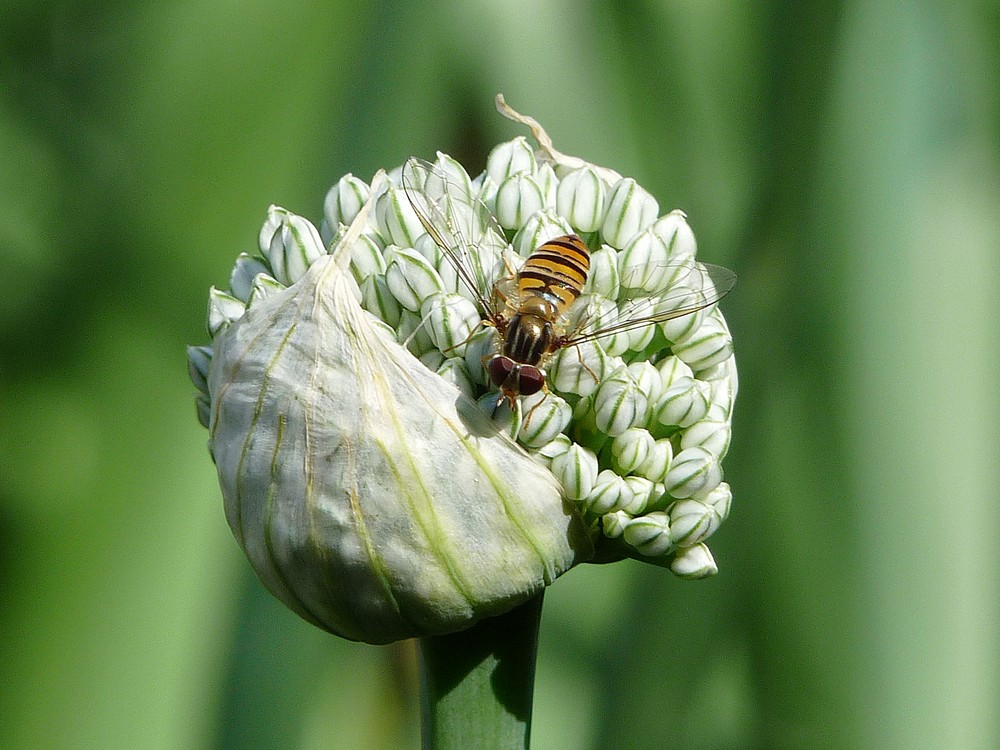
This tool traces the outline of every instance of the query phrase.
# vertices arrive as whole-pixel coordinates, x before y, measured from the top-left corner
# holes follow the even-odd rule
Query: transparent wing
[[[635,296],[617,304],[614,310],[609,309],[609,302],[604,299],[603,304],[585,303],[582,309],[571,310],[563,345],[568,346],[659,323],[691,314],[715,304],[731,291],[736,281],[736,274],[728,269],[698,262],[691,258],[671,260],[657,265],[655,271],[662,274],[658,291],[651,293],[639,290]],[[629,282],[630,274],[623,274],[622,289],[633,288]],[[640,272],[648,276],[650,269],[645,266]]]
[[[473,192],[471,182],[464,172],[451,173],[443,167],[411,156],[403,165],[402,176],[403,189],[421,224],[454,269],[458,278],[481,308],[485,316],[496,322],[493,286],[501,275],[502,252],[508,246],[503,231],[488,207]]]

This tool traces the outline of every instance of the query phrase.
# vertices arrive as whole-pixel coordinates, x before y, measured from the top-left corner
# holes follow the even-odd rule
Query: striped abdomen
[[[575,234],[558,237],[543,244],[529,256],[517,276],[519,297],[523,302],[534,296],[542,296],[555,305],[557,315],[563,314],[581,293],[589,272],[589,250],[579,237]]]

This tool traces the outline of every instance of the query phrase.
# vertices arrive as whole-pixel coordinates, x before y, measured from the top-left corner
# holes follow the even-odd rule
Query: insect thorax
[[[538,365],[543,357],[550,351],[554,338],[553,326],[548,320],[536,314],[522,310],[515,314],[511,319],[507,328],[503,343],[502,353],[519,364]]]

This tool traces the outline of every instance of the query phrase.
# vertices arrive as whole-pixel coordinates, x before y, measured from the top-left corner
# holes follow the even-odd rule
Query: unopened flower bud
[[[559,183],[556,204],[558,213],[567,218],[573,226],[582,232],[592,232],[598,229],[604,216],[607,187],[593,167],[588,166],[571,171],[565,175]]]
[[[572,233],[572,229],[566,220],[549,210],[541,210],[532,214],[515,236],[512,243],[515,250],[520,256],[526,258],[548,240],[564,235]]]
[[[659,424],[687,427],[704,418],[708,411],[710,404],[710,388],[701,381],[685,377],[677,380],[664,392],[653,408],[653,412]]]
[[[524,137],[518,137],[510,141],[496,146],[491,152],[487,160],[486,173],[491,180],[498,185],[511,175],[522,173],[534,173],[536,169],[536,161],[532,147]]]
[[[564,453],[553,459],[550,469],[562,486],[566,497],[572,500],[580,500],[587,497],[592,491],[598,472],[598,464],[596,456],[593,452],[575,443]]]
[[[564,434],[557,434],[553,440],[537,449],[533,455],[539,460],[547,466],[550,465],[552,460],[566,452],[573,444],[569,437]]]
[[[625,542],[636,549],[640,554],[652,557],[659,557],[668,553],[672,548],[670,518],[664,511],[654,511],[629,521],[624,530],[623,535]]]
[[[716,488],[705,494],[699,496],[702,502],[715,510],[721,520],[725,520],[728,517],[732,501],[732,494],[730,486],[725,482],[721,482]]]
[[[630,522],[632,518],[625,510],[617,510],[602,516],[602,529],[605,536],[610,539],[621,537]]]
[[[602,381],[596,394],[594,405],[597,425],[600,430],[613,437],[621,434],[631,427],[643,424],[646,420],[649,408],[648,399],[625,368],[610,375]]]
[[[632,496],[632,490],[621,476],[608,468],[600,472],[590,494],[582,503],[585,510],[594,515],[601,516],[621,509],[631,504]]]
[[[664,216],[656,220],[651,227],[651,231],[659,237],[666,245],[668,257],[672,259],[693,258],[696,254],[697,248],[694,235],[687,222],[685,213],[679,209],[675,209]]]
[[[389,260],[385,275],[388,286],[400,304],[408,310],[419,311],[424,301],[433,295],[443,292],[445,287],[439,274],[421,254],[409,248],[392,247],[387,249],[386,253]]]
[[[722,362],[730,357],[733,351],[731,335],[725,326],[716,315],[708,315],[695,334],[673,347],[673,353],[688,364],[696,372],[708,369]]]
[[[559,181],[552,167],[549,163],[542,163],[538,167],[535,173],[535,179],[541,190],[543,197],[543,205],[546,210],[555,211],[556,207],[557,192]]]
[[[653,437],[647,429],[633,427],[628,429],[613,439],[612,444],[612,451],[617,469],[623,474],[631,473],[647,460],[654,443]]]
[[[547,368],[548,382],[560,392],[586,396],[594,392],[597,386],[608,370],[608,359],[600,345],[594,342],[585,342],[575,347],[563,348],[553,357]]]
[[[187,346],[188,362],[188,370],[190,379],[201,394],[208,394],[208,388],[207,379],[212,357],[212,348],[208,346]]]
[[[731,437],[731,429],[729,423],[725,421],[715,421],[706,419],[692,425],[683,434],[680,445],[682,449],[699,446],[707,450],[719,459],[724,458],[728,450]]]
[[[325,246],[316,228],[307,220],[276,206],[271,206],[265,227],[274,227],[273,233],[265,241],[266,233],[262,231],[260,238],[262,251],[268,259],[274,277],[284,285],[288,285],[300,279],[315,261],[326,254]]]
[[[708,547],[703,544],[699,544],[692,547],[678,550],[676,555],[670,566],[671,571],[679,577],[689,579],[698,579],[713,575],[718,572],[718,567]]]
[[[384,250],[373,235],[362,234],[353,244],[351,252],[350,268],[355,279],[359,285],[367,278],[373,275],[384,275],[386,268],[386,264],[384,256]]]
[[[673,447],[669,439],[661,439],[653,442],[646,458],[636,469],[635,473],[653,482],[662,482],[666,475],[671,465],[673,457]]]
[[[664,480],[666,491],[673,497],[681,499],[690,497],[696,494],[709,492],[717,487],[721,481],[722,475],[718,459],[707,450],[700,447],[693,447],[682,451],[676,455],[669,471]]]
[[[208,330],[211,336],[215,336],[224,328],[234,321],[240,318],[245,313],[246,307],[242,301],[235,297],[212,286],[210,290],[209,297],[209,306],[207,320]]]
[[[645,511],[655,501],[659,499],[662,489],[658,492],[657,484],[644,477],[631,475],[624,478],[631,494],[628,502],[623,505],[623,509],[631,515],[636,516]]]
[[[524,173],[518,173],[512,175],[500,183],[496,197],[496,217],[502,227],[509,229],[518,229],[524,226],[530,217],[545,207],[545,198],[541,187],[532,175]]]
[[[650,228],[634,236],[628,243],[619,255],[619,270],[622,288],[630,294],[652,294],[662,290],[669,271],[667,263],[669,249],[667,243]]]
[[[617,256],[617,250],[604,244],[601,248],[591,253],[590,260],[590,267],[585,292],[598,295],[603,298],[611,300],[617,299],[620,293],[620,279]]]
[[[254,281],[261,274],[270,275],[270,268],[261,259],[242,252],[238,257],[230,276],[230,294],[246,304],[249,300]]]
[[[418,237],[425,232],[424,228],[403,190],[394,186],[389,186],[378,199],[376,208],[379,226],[383,228],[388,241],[400,247],[412,248]]]
[[[449,356],[460,356],[464,354],[464,349],[472,333],[480,325],[481,320],[474,304],[462,295],[455,293],[436,293],[426,298],[421,306],[421,314],[426,324],[434,346]]]
[[[526,416],[518,436],[520,441],[525,445],[532,448],[539,448],[549,443],[567,427],[572,417],[572,410],[565,400],[553,393],[540,392],[532,396],[525,397],[522,404]]]
[[[617,248],[624,248],[632,238],[655,221],[659,210],[657,201],[632,178],[624,178],[612,187],[608,196],[606,212],[601,230],[606,242]]]
[[[685,499],[677,502],[670,508],[670,519],[673,540],[679,547],[689,547],[706,540],[715,532],[723,520],[713,507],[694,499]]]
[[[384,275],[369,275],[360,284],[362,306],[392,327],[398,326],[401,319],[402,309],[396,297],[392,294]]]
[[[359,178],[349,173],[336,182],[327,193],[323,205],[325,223],[331,229],[331,235],[336,234],[338,226],[351,224],[368,198],[370,190],[369,185]]]

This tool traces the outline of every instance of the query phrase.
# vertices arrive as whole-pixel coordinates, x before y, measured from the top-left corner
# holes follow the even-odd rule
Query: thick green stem
[[[451,635],[423,638],[419,645],[421,682],[422,750],[468,750],[472,748],[489,748],[493,750],[526,750],[529,746],[534,677],[538,635],[543,597],[539,595],[505,614],[485,620],[469,629]]]

